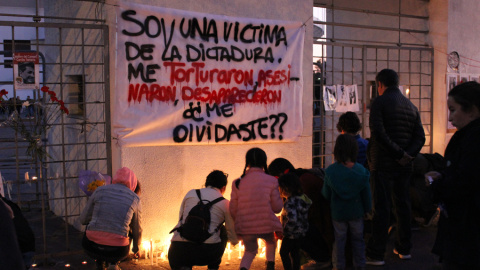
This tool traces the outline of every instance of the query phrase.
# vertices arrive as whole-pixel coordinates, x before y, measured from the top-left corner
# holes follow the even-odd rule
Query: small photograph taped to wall
[[[339,112],[355,111],[359,111],[359,110],[357,86],[356,84],[354,85],[337,85],[337,92],[338,102],[336,107],[336,111]]]
[[[456,74],[447,74],[447,92],[448,92],[457,85],[457,81],[458,77]]]
[[[334,111],[336,107],[337,101],[336,85],[332,85],[330,86],[324,86],[323,97],[324,101],[325,111]]]
[[[14,70],[14,85],[16,89],[39,89],[40,80],[39,79],[39,65],[38,54],[33,52],[29,52],[27,53],[15,53],[14,56],[13,66]]]

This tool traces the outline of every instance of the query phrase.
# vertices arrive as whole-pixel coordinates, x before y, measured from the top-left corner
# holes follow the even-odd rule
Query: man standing
[[[400,259],[410,259],[411,239],[411,211],[409,193],[410,178],[413,172],[412,161],[422,148],[425,142],[425,135],[418,110],[399,90],[399,76],[394,70],[384,69],[377,74],[376,79],[377,89],[379,95],[371,106],[370,117],[370,123],[371,137],[367,154],[371,176],[371,183],[373,196],[374,212],[372,223],[372,234],[367,244],[367,265],[385,265],[384,258],[388,236],[388,229],[391,224],[389,211],[393,210],[397,227],[395,234],[394,253],[399,255]]]

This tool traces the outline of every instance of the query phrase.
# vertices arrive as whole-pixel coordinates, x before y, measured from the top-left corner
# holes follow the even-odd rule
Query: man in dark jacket
[[[379,95],[371,106],[370,117],[370,123],[371,137],[367,153],[368,162],[371,173],[371,183],[374,207],[374,214],[372,222],[372,234],[367,244],[367,265],[385,265],[384,258],[388,236],[388,229],[390,225],[390,211],[393,210],[397,227],[395,234],[396,239],[393,252],[403,259],[410,259],[411,239],[411,211],[409,193],[410,178],[412,177],[413,169],[412,160],[419,153],[425,142],[425,135],[418,110],[399,90],[399,75],[391,69],[384,69],[377,74],[376,82]]]

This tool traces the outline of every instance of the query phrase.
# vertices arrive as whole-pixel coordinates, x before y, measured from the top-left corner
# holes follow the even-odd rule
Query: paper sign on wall
[[[359,111],[359,100],[358,96],[357,85],[337,85],[325,86],[324,91],[324,99],[325,111],[347,112],[348,111]]]
[[[174,144],[205,144],[259,142],[274,142],[295,140],[302,133],[302,91],[303,85],[302,64],[305,29],[300,22],[279,21],[229,17],[149,6],[128,4],[124,1],[117,9],[117,19],[116,106],[113,114],[114,132],[124,146],[138,146]]]
[[[15,89],[39,89],[40,82],[39,71],[39,58],[38,53],[34,52],[21,52],[13,55],[14,82]]]

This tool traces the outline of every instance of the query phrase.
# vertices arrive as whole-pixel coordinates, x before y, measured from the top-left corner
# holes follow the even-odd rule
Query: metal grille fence
[[[322,42],[316,42],[313,46],[320,46],[320,55],[314,55],[314,80],[313,103],[313,167],[319,167],[324,168],[333,163],[333,149],[336,138],[339,134],[336,128],[336,124],[341,113],[333,111],[325,111],[323,91],[325,86],[332,85],[357,85],[360,109],[357,113],[363,125],[361,133],[362,137],[370,138],[370,130],[368,125],[369,113],[369,106],[376,95],[376,91],[374,83],[376,74],[382,69],[387,68],[396,70],[400,77],[400,83],[406,95],[419,110],[426,135],[426,143],[421,152],[432,152],[433,110],[433,49],[427,48],[411,48],[357,45]]]
[[[81,170],[91,170],[112,175],[110,136],[110,124],[108,33],[108,27],[102,23],[98,24],[80,24],[0,21],[0,31],[5,34],[0,43],[4,48],[1,63],[4,74],[11,72],[9,79],[0,82],[0,86],[9,91],[9,96],[15,97],[30,92],[35,106],[33,115],[28,114],[27,108],[21,109],[19,121],[28,129],[39,123],[50,127],[46,132],[37,136],[47,154],[43,159],[26,153],[28,143],[21,131],[6,124],[11,118],[12,108],[21,107],[23,101],[15,101],[10,105],[7,101],[2,103],[3,110],[0,119],[1,124],[0,131],[0,171],[4,180],[5,196],[19,205],[26,214],[36,235],[37,258],[81,250],[79,238],[81,227],[77,219],[87,200],[85,193],[79,188],[78,175]],[[40,89],[22,90],[14,88],[13,68],[9,68],[12,53],[27,52],[37,52],[40,56],[40,87],[45,86],[56,93],[56,97],[64,102],[70,113],[66,114],[58,113],[58,103],[53,102]],[[16,44],[16,40],[30,39],[29,50]],[[26,33],[34,33],[32,37],[25,37]],[[64,238],[64,241],[57,241],[58,237]]]

